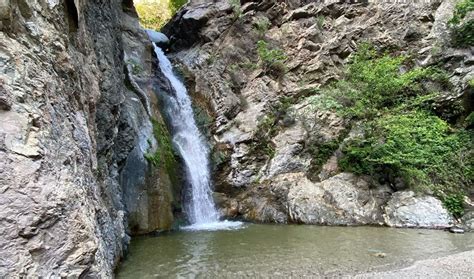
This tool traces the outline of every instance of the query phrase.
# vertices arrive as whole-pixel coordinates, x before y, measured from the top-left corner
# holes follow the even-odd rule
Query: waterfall
[[[204,138],[197,127],[192,108],[191,101],[188,95],[186,88],[173,72],[173,68],[170,62],[162,50],[153,43],[159,63],[160,70],[169,81],[175,92],[165,94],[165,111],[168,116],[172,130],[172,140],[175,147],[184,161],[187,179],[191,187],[191,199],[185,206],[186,212],[192,225],[186,228],[193,229],[202,229],[206,230],[219,229],[240,226],[240,222],[219,221],[220,216],[215,206],[212,196],[209,157],[209,149]]]

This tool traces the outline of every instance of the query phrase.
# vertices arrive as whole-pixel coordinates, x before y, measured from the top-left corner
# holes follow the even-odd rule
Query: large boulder
[[[352,225],[383,224],[382,211],[382,206],[388,195],[389,189],[370,189],[369,184],[366,180],[349,173],[342,173],[319,183],[313,183],[305,177],[301,175],[297,175],[293,180],[295,184],[288,192],[288,211],[291,221],[299,223],[329,225]]]
[[[388,226],[395,227],[431,228],[443,228],[450,227],[454,221],[452,217],[449,213],[443,206],[441,201],[431,196],[418,196],[412,191],[401,191],[393,194],[392,197],[385,207],[384,212],[384,218],[385,222]]]

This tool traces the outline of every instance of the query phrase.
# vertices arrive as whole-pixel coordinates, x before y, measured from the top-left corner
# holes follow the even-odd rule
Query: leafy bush
[[[455,194],[452,194],[448,195],[443,199],[443,203],[446,209],[457,218],[461,217],[464,213],[464,195],[459,193]]]
[[[285,67],[284,63],[287,59],[287,57],[283,50],[276,48],[269,48],[268,43],[260,39],[257,43],[257,51],[259,58],[261,62],[261,65],[265,72],[274,76],[279,77],[283,75],[286,71],[286,67]]]
[[[420,101],[419,97],[430,93],[425,91],[422,85],[422,81],[430,80],[445,84],[448,78],[439,70],[434,68],[420,68],[416,67],[402,72],[401,68],[408,68],[408,58],[404,56],[393,57],[389,55],[385,55],[379,56],[373,47],[367,44],[363,44],[353,56],[350,62],[345,79],[336,82],[316,92],[321,96],[314,100],[313,104],[316,108],[336,111],[342,116],[361,119],[366,118],[371,119],[388,108],[392,108],[402,104],[406,105],[412,101]]]
[[[129,60],[125,61],[126,64],[131,66],[132,74],[137,75],[143,72],[144,70],[141,64],[135,60],[133,59],[127,59]]]
[[[474,0],[463,0],[457,4],[454,10],[453,16],[448,23],[452,27],[453,40],[453,44],[457,46],[464,47],[470,46],[474,45],[474,20],[469,20],[466,22],[462,22],[465,17],[469,13],[474,11]]]
[[[468,83],[469,87],[473,88],[474,90],[474,78],[473,78],[471,79],[470,79]]]
[[[264,155],[269,158],[273,157],[275,153],[275,148],[271,142],[271,138],[276,134],[277,130],[277,120],[274,115],[270,114],[260,119],[258,123],[257,128],[258,133],[256,133],[254,142],[251,144],[250,149],[251,153],[259,155],[260,154]]]
[[[453,14],[453,16],[449,21],[450,24],[459,24],[469,12],[474,11],[474,0],[463,0],[458,3],[455,7]]]
[[[389,114],[367,124],[365,138],[352,140],[342,149],[345,155],[340,163],[343,169],[357,173],[374,174],[381,173],[385,170],[389,169],[406,181],[409,186],[430,191],[440,195],[459,192],[463,187],[467,187],[474,182],[472,177],[473,163],[469,155],[472,138],[472,134],[465,131],[453,132],[447,123],[438,117],[423,111],[414,111],[403,114]]]
[[[446,121],[431,113],[433,102],[440,93],[429,90],[430,86],[424,86],[424,82],[434,83],[445,90],[450,89],[449,79],[445,73],[433,67],[424,68],[410,67],[410,58],[403,56],[380,55],[369,45],[365,44],[353,55],[344,78],[330,85],[314,91],[315,95],[310,97],[311,109],[332,111],[348,119],[357,120],[365,134],[343,142],[342,151],[343,155],[339,162],[341,169],[359,174],[366,174],[381,178],[386,181],[393,182],[395,178],[402,178],[408,187],[436,195],[444,201],[446,207],[454,214],[461,214],[462,203],[457,202],[465,191],[474,184],[474,134],[473,130],[453,129]],[[330,146],[329,151],[336,146]],[[472,121],[467,117],[466,122]],[[312,148],[317,150],[318,146]]]

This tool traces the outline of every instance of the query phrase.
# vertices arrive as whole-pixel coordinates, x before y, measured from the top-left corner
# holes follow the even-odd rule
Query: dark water
[[[269,277],[334,276],[359,273],[375,270],[382,270],[409,264],[415,260],[432,258],[457,252],[474,249],[474,234],[470,233],[456,235],[444,231],[384,228],[372,227],[329,227],[286,225],[261,225],[249,224],[243,229],[231,231],[197,232],[177,232],[154,237],[139,237],[132,240],[129,255],[117,271],[117,278],[190,278]]]

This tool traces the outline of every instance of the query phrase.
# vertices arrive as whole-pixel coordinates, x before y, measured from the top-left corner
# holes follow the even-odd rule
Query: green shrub
[[[365,174],[391,182],[396,178],[402,178],[410,188],[436,195],[444,201],[447,208],[454,214],[461,214],[462,203],[457,202],[461,194],[474,184],[474,135],[472,130],[454,129],[445,121],[431,112],[434,101],[440,93],[429,90],[433,88],[452,89],[447,74],[434,67],[423,68],[411,67],[410,57],[400,56],[380,55],[369,44],[363,44],[351,58],[345,76],[338,81],[314,91],[315,95],[310,97],[310,109],[332,111],[349,120],[356,120],[364,133],[343,143],[341,151],[343,155],[338,164],[343,171]],[[322,146],[322,150],[332,151],[337,145]],[[317,144],[306,148],[318,150]],[[426,86],[427,81],[438,86]],[[469,127],[470,116],[465,121]]]
[[[234,20],[236,20],[242,17],[243,15],[242,11],[241,6],[240,0],[229,0],[229,2],[232,7],[234,15]]]
[[[453,14],[453,16],[449,21],[448,23],[453,24],[459,24],[469,12],[474,11],[474,0],[465,0],[458,2],[455,7]]]
[[[443,199],[443,203],[446,209],[454,216],[458,218],[462,216],[464,213],[464,196],[461,192],[456,194],[452,194],[448,195]]]
[[[408,58],[404,56],[399,56],[393,57],[389,55],[377,56],[375,51],[370,45],[364,44],[358,52],[353,57],[349,67],[348,79],[353,83],[357,83],[362,95],[360,98],[367,102],[367,104],[376,107],[390,105],[399,101],[411,93],[420,91],[420,84],[416,82],[428,77],[432,74],[431,68],[414,68],[404,72],[400,70]]]
[[[474,20],[469,20],[463,23],[463,20],[467,14],[474,11],[474,0],[464,0],[459,2],[456,6],[454,10],[453,16],[448,22],[452,30],[453,39],[453,43],[455,46],[466,47],[474,45]]]
[[[277,134],[280,130],[280,125],[285,119],[292,118],[293,112],[290,107],[295,103],[295,99],[288,97],[283,97],[272,105],[269,109],[268,113],[258,120],[257,129],[255,129],[259,132],[255,134],[255,139],[250,147],[252,153],[260,154],[264,155],[269,158],[273,157],[275,153],[274,145],[271,141]]]
[[[286,71],[286,66],[285,68],[284,62],[288,59],[284,51],[278,48],[269,48],[268,43],[260,39],[257,43],[257,51],[263,70],[267,73],[274,76],[279,77],[283,75]]]
[[[401,114],[389,114],[367,124],[365,138],[352,140],[342,149],[345,155],[340,162],[343,169],[357,173],[372,174],[380,173],[387,169],[391,170],[397,175],[404,178],[409,186],[430,191],[439,194],[457,192],[464,187],[468,187],[473,182],[472,172],[473,164],[469,154],[471,147],[472,135],[464,131],[453,132],[447,123],[438,117],[423,111],[414,111]]]
[[[336,111],[342,116],[351,118],[370,119],[388,109],[396,107],[401,105],[406,106],[413,102],[420,102],[419,95],[427,95],[435,97],[424,89],[421,82],[429,80],[435,81],[443,85],[449,83],[447,76],[440,70],[433,68],[409,68],[408,58],[403,56],[378,55],[374,48],[367,44],[363,44],[353,56],[349,64],[345,78],[317,91],[320,96],[314,99],[313,105],[319,109]],[[402,68],[408,68],[403,73]],[[422,101],[427,101],[426,97]]]
[[[135,1],[135,8],[139,17],[140,24],[145,28],[151,29],[158,30],[170,19],[173,14],[170,9],[168,1],[144,0],[140,1]]]

